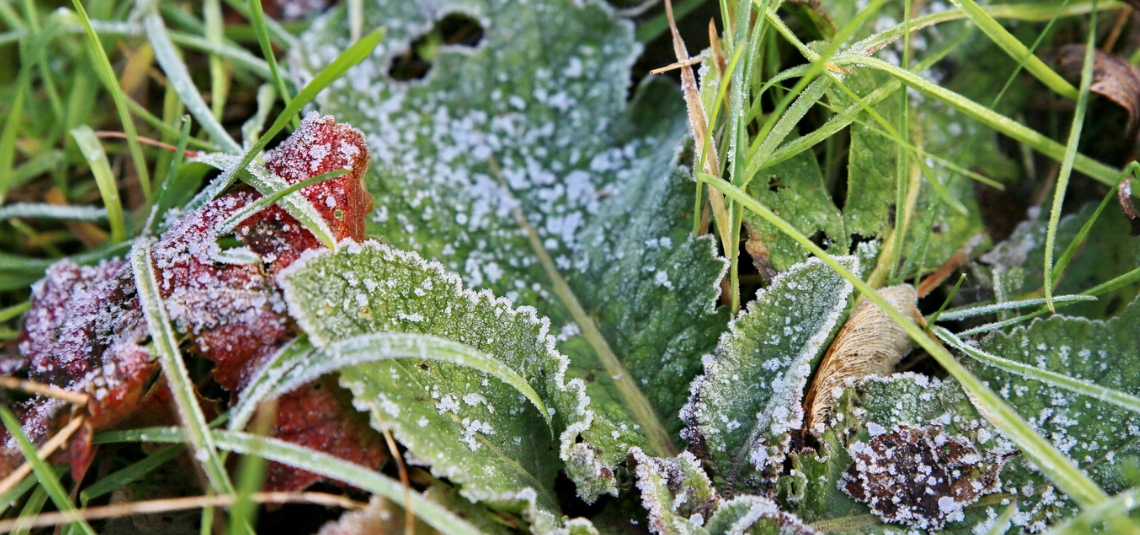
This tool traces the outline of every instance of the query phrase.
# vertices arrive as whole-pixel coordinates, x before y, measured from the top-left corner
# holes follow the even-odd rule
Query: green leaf
[[[1140,265],[1140,242],[1131,236],[1128,221],[1110,212],[1098,218],[1091,229],[1084,244],[1069,264],[1053,292],[1058,295],[1082,292],[1120,275]],[[1032,219],[1019,225],[1012,236],[981,258],[992,266],[993,276],[991,284],[1009,298],[1040,291],[1043,286],[1044,245],[1047,225],[1045,220]],[[1140,285],[1131,284],[1099,296],[1097,301],[1070,304],[1064,308],[1065,314],[1101,319],[1115,315],[1140,292]],[[1058,226],[1056,244],[1059,251],[1074,239],[1082,226],[1094,212],[1095,204],[1089,204],[1073,215],[1063,218]]]
[[[779,471],[789,446],[790,433],[802,427],[804,416],[802,404],[808,380],[847,305],[853,287],[819,259],[812,259],[795,266],[778,276],[729,327],[729,331],[722,336],[715,356],[705,357],[705,374],[693,382],[691,402],[683,410],[683,417],[689,424],[686,436],[697,451],[706,451],[718,477],[718,483],[731,488],[759,488],[756,472]],[[854,257],[840,257],[840,261],[857,272],[859,263]]]
[[[91,129],[84,125],[76,128],[71,131],[73,137],[87,161],[103,201],[110,224],[112,243],[120,243],[126,239],[126,229],[123,208],[115,178],[102,145]]]
[[[669,450],[681,423],[672,417],[684,403],[686,387],[699,370],[699,356],[711,349],[727,317],[713,312],[724,267],[710,239],[690,237],[692,183],[680,165],[687,129],[683,101],[675,85],[653,78],[639,88],[631,104],[627,104],[629,70],[638,52],[631,26],[600,1],[545,0],[536,2],[441,1],[429,12],[401,0],[366,4],[366,25],[390,24],[391,31],[378,50],[317,100],[320,110],[350,122],[368,135],[375,162],[366,181],[379,206],[368,229],[398,248],[417,251],[459,273],[470,286],[489,289],[519,304],[530,304],[552,320],[562,350],[574,359],[571,374],[586,381],[594,410],[640,424],[618,432],[626,442],[645,443],[637,435],[645,433],[655,448]],[[386,77],[391,56],[404,53],[422,30],[437,22],[435,14],[458,11],[482,25],[484,40],[475,47],[441,46],[424,79],[410,83]],[[342,9],[314,22],[298,50],[302,64],[315,71],[349,41],[349,24]]]
[[[640,491],[642,504],[649,515],[649,530],[660,535],[710,535],[702,526],[705,522],[704,517],[715,511],[720,502],[720,498],[697,458],[690,452],[682,452],[678,457],[665,459],[649,457],[638,448],[630,452],[637,464],[637,485]]]
[[[1124,458],[1140,455],[1140,415],[1095,397],[1083,395],[977,362],[970,362],[970,366],[979,378],[988,381],[1036,428],[1060,447],[1107,492],[1116,493],[1130,484],[1122,471]],[[1140,302],[1134,300],[1115,318],[1105,321],[1059,316],[1036,320],[1027,326],[1016,328],[1007,333],[996,333],[982,340],[977,346],[981,351],[1135,396],[1140,394],[1140,351],[1135,342],[1135,334],[1140,331]],[[1057,504],[1039,508],[1047,518],[1051,517]]]
[[[417,333],[455,342],[490,356],[525,380],[549,410],[542,416],[520,390],[481,370],[448,362],[418,359],[384,360],[341,369],[341,384],[353,392],[358,406],[372,410],[373,419],[381,419],[414,458],[430,464],[434,474],[456,483],[468,499],[482,501],[499,510],[523,515],[539,533],[555,530],[560,513],[554,491],[554,478],[563,467],[588,497],[613,489],[613,475],[608,469],[630,447],[613,424],[596,416],[581,380],[566,378],[567,359],[555,349],[547,320],[538,318],[530,307],[516,309],[508,301],[468,290],[457,275],[412,253],[397,251],[374,242],[343,247],[340,252],[311,252],[282,272],[280,278],[291,313],[316,347],[329,352],[352,338],[375,333]],[[544,431],[547,416],[552,419],[557,439]]]
[[[757,201],[767,206],[802,232],[810,236],[817,237],[833,250],[845,252],[849,250],[849,239],[843,216],[832,200],[814,153],[810,151],[804,151],[781,163],[760,170],[746,189]],[[743,219],[759,233],[759,237],[768,249],[770,264],[778,271],[785,271],[796,263],[807,259],[811,254],[796,242],[760,217],[750,212],[746,212]]]

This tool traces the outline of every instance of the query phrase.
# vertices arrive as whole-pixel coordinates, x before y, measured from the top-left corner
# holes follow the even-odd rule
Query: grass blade
[[[140,461],[115,472],[102,477],[80,492],[80,501],[86,506],[90,501],[114,491],[146,476],[164,464],[174,459],[186,449],[181,445],[172,445],[149,455]]]
[[[271,80],[287,109],[291,100],[290,93],[279,71],[277,62],[268,31],[265,17],[260,0],[248,0],[249,18],[256,33],[263,56],[268,64],[271,76]],[[293,128],[297,128],[300,123],[295,113],[292,117]]]
[[[257,106],[257,112],[245,122],[242,127],[242,138],[243,146],[251,146],[260,136],[276,98],[276,92],[271,84],[264,84],[259,87],[256,98]]]
[[[0,221],[13,218],[35,218],[59,220],[84,221],[101,221],[108,219],[108,212],[106,208],[83,206],[58,205],[42,203],[15,203],[0,206]]]
[[[929,81],[914,73],[873,57],[865,57],[860,61],[867,66],[884,71],[899,79],[905,84],[933,98],[940,100],[992,128],[1031,147],[1045,155],[1060,161],[1064,159],[1066,147],[1042,134],[961,95]],[[1119,177],[1120,171],[1077,152],[1073,159],[1073,168],[1107,185],[1114,185]]]
[[[1117,390],[1100,386],[1094,383],[994,355],[970,346],[945,328],[935,327],[931,330],[943,341],[984,364],[1002,369],[1022,377],[1036,380],[1049,385],[1121,407],[1140,414],[1140,398]]]
[[[1082,71],[1080,92],[1066,148],[1057,181],[1048,225],[1044,250],[1044,293],[1048,308],[1054,311],[1053,296],[1054,277],[1053,272],[1053,251],[1064,198],[1067,189],[1083,127],[1085,115],[1089,99],[1094,65],[1096,14],[1093,13]]]
[[[144,17],[143,22],[148,39],[154,51],[156,59],[191,115],[201,124],[203,129],[225,150],[232,153],[239,153],[241,148],[218,122],[195,86],[186,66],[180,57],[171,40],[163,21],[158,13],[150,13]]]
[[[211,109],[216,119],[221,120],[225,104],[228,85],[225,73],[225,64],[222,58],[210,54],[209,58]],[[203,17],[205,21],[205,31],[207,40],[217,46],[223,45],[223,25],[220,0],[206,0],[203,4]]]
[[[126,98],[122,89],[119,85],[113,69],[99,37],[95,31],[80,0],[73,0],[73,4],[82,24],[85,28],[89,45],[88,49],[91,54],[103,81],[114,101],[127,139],[129,151],[137,174],[141,189],[148,204],[153,203],[153,195],[147,163],[143,156],[141,146],[135,126],[126,103]]]
[[[973,306],[949,310],[941,314],[938,319],[945,321],[952,321],[1009,310],[1044,305],[1046,300],[1042,298],[1035,298],[1016,301],[1011,301],[987,305]],[[1098,300],[1094,295],[1072,295],[1058,296],[1054,298],[1054,302],[1059,303],[1085,302]],[[933,322],[933,318],[927,321]]]
[[[228,451],[250,455],[254,450],[267,459],[315,473],[385,497],[402,506],[406,506],[408,497],[417,516],[436,529],[450,535],[479,535],[483,533],[442,506],[427,499],[418,492],[406,492],[400,482],[356,464],[338,458],[331,455],[276,439],[259,437],[245,433],[221,431],[215,431],[212,436],[219,447]],[[186,439],[177,428],[150,428],[140,430],[105,433],[95,436],[95,444],[134,441],[141,441],[144,435],[149,442],[183,443]]]
[[[37,480],[59,510],[65,513],[75,511],[75,507],[59,480],[55,471],[49,466],[45,460],[40,458],[35,447],[29,442],[16,418],[5,404],[0,404],[0,417],[9,434],[16,442],[19,448],[27,460],[31,464]],[[77,518],[73,521],[88,535],[97,535],[93,528],[84,520]]]
[[[1077,99],[1080,94],[1077,89],[1049,67],[1039,58],[1030,51],[1023,43],[1010,33],[988,13],[973,0],[953,0],[971,20],[994,42],[1030,73],[1050,89],[1064,97],[1071,99]]]
[[[278,386],[285,375],[295,367],[313,358],[316,351],[303,333],[301,336],[289,341],[282,347],[259,369],[255,373],[246,386],[238,396],[238,402],[230,409],[231,417],[227,425],[230,431],[242,431],[253,417],[259,403],[275,395]]]
[[[198,403],[195,389],[181,356],[165,305],[159,292],[150,252],[153,239],[140,238],[130,252],[130,260],[139,297],[151,336],[154,349],[169,384],[188,439],[214,491],[219,494],[233,493],[233,488],[215,446],[202,410]]]
[[[1124,514],[1140,507],[1140,488],[1130,488],[1119,493],[1100,505],[1084,509],[1081,513],[1058,524],[1048,531],[1045,535],[1083,535],[1095,531],[1096,526],[1112,515]]]
[[[1140,171],[1140,162],[1132,161],[1121,174],[1120,178],[1115,186],[1109,189],[1105,197],[1081,228],[1057,261],[1053,269],[1053,275],[1049,285],[1054,287],[1059,281],[1069,263],[1083,243],[1086,237],[1103,211],[1114,197],[1121,184],[1131,176]]]
[[[1086,291],[1080,295],[1097,296],[1140,281],[1140,268],[1137,268]],[[957,333],[962,337],[975,335],[998,329],[1037,317],[1049,312],[1049,308],[1043,308],[1037,311],[1014,318],[980,326]],[[1055,297],[1054,304],[1067,304],[1068,300],[1064,303]]]
[[[87,160],[104,203],[111,230],[111,243],[121,243],[126,239],[125,220],[117,184],[100,141],[95,136],[93,131],[88,126],[80,126],[71,131],[72,136]]]
[[[9,190],[14,184],[14,168],[17,134],[22,116],[24,100],[29,78],[27,67],[20,71],[16,85],[16,91],[8,111],[0,137],[0,203],[3,203]]]

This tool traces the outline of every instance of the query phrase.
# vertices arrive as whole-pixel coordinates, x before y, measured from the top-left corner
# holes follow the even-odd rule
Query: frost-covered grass
[[[129,254],[151,339],[185,427],[99,433],[94,443],[187,444],[211,492],[233,499],[231,508],[202,505],[203,534],[223,515],[231,533],[248,533],[257,516],[252,504],[268,460],[302,468],[387,498],[443,533],[483,533],[488,518],[515,528],[590,534],[589,520],[560,520],[566,503],[625,493],[636,483],[652,529],[715,533],[765,520],[787,527],[801,524],[788,508],[840,491],[829,477],[845,470],[802,452],[803,395],[829,342],[857,302],[873,301],[935,362],[927,371],[957,380],[970,400],[930,421],[962,427],[972,409],[979,445],[1001,432],[1001,445],[1019,449],[1038,489],[983,485],[1006,502],[953,503],[953,521],[986,514],[974,527],[1043,527],[1048,519],[1066,533],[1102,523],[1113,533],[1139,533],[1129,520],[1138,481],[1104,476],[1126,445],[1084,459],[1071,451],[1099,451],[1067,431],[1083,425],[1076,402],[1058,397],[1048,413],[1019,413],[1021,381],[1045,384],[1135,412],[1138,384],[1099,385],[1080,365],[1058,370],[981,350],[965,338],[993,331],[1037,342],[1042,331],[1016,330],[1034,318],[1127,293],[1140,281],[1140,267],[1090,281],[1084,276],[1101,251],[1081,250],[1135,164],[1121,171],[1079,152],[1087,136],[1098,18],[1122,8],[1114,2],[1071,0],[1058,5],[867,1],[831,7],[830,18],[772,0],[681,1],[677,18],[706,2],[719,5],[716,41],[682,78],[684,97],[647,83],[625,102],[636,43],[669,33],[667,15],[641,15],[637,34],[600,2],[575,5],[559,33],[591,36],[587,43],[540,43],[520,53],[501,40],[472,47],[436,44],[433,68],[456,77],[393,82],[386,61],[426,30],[411,4],[388,3],[390,34],[364,27],[370,1],[347,0],[346,17],[285,24],[266,18],[258,1],[216,0],[188,4],[76,0],[64,9],[0,0],[0,48],[20,60],[0,63],[0,285],[0,340],[15,346],[30,287],[57,258],[89,263]],[[229,414],[209,423],[194,394],[208,372],[185,362],[149,257],[152,236],[241,180],[269,196],[215,228],[219,236],[271,203],[284,208],[335,253],[312,253],[279,277],[301,337],[269,359]],[[458,487],[463,505],[418,492],[391,477],[301,446],[242,432],[266,399],[332,370],[340,374],[360,410],[404,445],[434,489]],[[261,164],[264,150],[297,125],[305,106],[336,110],[365,131],[379,168],[368,180],[378,204],[368,229],[387,244],[340,245],[301,187],[337,176],[331,172],[292,187]],[[1002,167],[994,131],[1059,166],[1047,220],[1034,239],[1008,244],[1022,258],[1045,247],[1033,269],[980,267],[978,253],[991,247],[973,184],[1008,187],[1027,177]],[[993,292],[988,302],[948,301],[929,320],[888,305],[875,289],[920,281],[960,251]],[[37,458],[30,475],[0,490],[0,510],[6,518],[33,518],[50,502],[64,513],[76,508],[59,472]],[[983,74],[1004,84],[992,99],[942,81],[945,58],[960,62],[980,49],[1012,58],[1013,71]],[[129,461],[76,488],[82,506],[151,476],[182,451],[173,446]],[[1006,94],[1030,83],[1075,107],[1065,135],[1041,131]],[[1078,84],[1072,84],[1036,55],[1052,44],[1044,36],[1060,25],[1082,33],[1090,46]],[[1067,187],[1080,173],[1112,189],[1079,231],[1063,220]],[[811,438],[823,449],[858,444],[858,387],[828,392],[846,422]],[[491,33],[505,26],[524,36],[534,13],[507,2],[519,15],[498,20],[480,8],[455,7]],[[1007,504],[1017,493],[1065,511],[1040,517]],[[834,519],[804,506],[798,515],[831,531]],[[695,138],[678,144],[683,97]],[[93,533],[90,523],[64,515],[65,533]],[[554,478],[564,472],[577,491],[555,496]],[[216,256],[237,263],[258,261],[235,248]],[[375,269],[394,269],[387,281],[355,278]],[[795,480],[814,469],[828,489]],[[1044,28],[1032,43],[1009,28]],[[1079,332],[1085,320],[1065,319],[1062,333]],[[226,455],[243,456],[231,482]],[[222,4],[245,21],[225,23]],[[961,362],[942,342],[980,362]],[[5,408],[0,414],[10,431],[19,427]],[[1086,287],[1065,287],[1065,276],[1081,278]],[[1064,354],[1088,341],[1064,339]],[[1127,421],[1111,412],[1108,427]]]

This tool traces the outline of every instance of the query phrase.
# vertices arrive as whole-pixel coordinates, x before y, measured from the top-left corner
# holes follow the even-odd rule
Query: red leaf
[[[177,332],[186,336],[186,351],[215,362],[214,379],[235,396],[264,362],[297,333],[273,276],[309,249],[323,245],[287,212],[274,205],[242,221],[235,233],[262,261],[256,264],[224,264],[216,230],[220,223],[263,196],[245,185],[192,212],[166,231],[151,250],[161,295]],[[30,379],[93,395],[91,427],[96,430],[170,417],[166,385],[145,392],[159,371],[143,344],[149,336],[129,265],[119,258],[90,268],[64,262],[51,266],[45,278],[33,287],[33,301],[18,345]],[[300,190],[322,214],[337,240],[363,240],[365,217],[373,206],[361,178],[370,160],[362,133],[329,117],[310,114],[296,132],[266,157],[266,167],[292,184],[329,171],[347,168],[352,172]],[[274,436],[377,469],[386,459],[386,450],[365,416],[353,410],[350,397],[328,376],[282,397]],[[64,403],[36,396],[16,407],[25,431],[35,443],[41,443],[62,424]],[[268,490],[300,490],[321,477],[277,464],[269,471]],[[22,461],[19,451],[7,442],[0,453],[0,474],[7,473]],[[90,452],[89,441],[80,440],[71,447],[72,460],[83,467]]]

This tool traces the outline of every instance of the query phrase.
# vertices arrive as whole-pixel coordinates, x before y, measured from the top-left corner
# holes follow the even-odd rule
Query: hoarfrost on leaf
[[[711,460],[717,474],[730,488],[746,482],[739,480],[752,471],[776,471],[782,464],[789,440],[788,433],[803,426],[803,400],[808,379],[847,304],[852,286],[819,259],[812,259],[794,266],[774,279],[771,285],[762,290],[722,336],[715,355],[704,358],[705,373],[692,383],[692,397],[681,413],[688,425],[684,433],[695,451]],[[853,257],[840,257],[840,261],[854,272],[859,273],[859,261]],[[785,325],[796,326],[785,334]]]
[[[556,350],[548,319],[538,317],[532,307],[516,307],[486,291],[469,291],[460,278],[440,264],[371,241],[360,244],[344,243],[340,251],[309,252],[279,276],[290,312],[317,348],[335,349],[338,342],[373,333],[420,333],[464,344],[505,364],[529,383],[549,412],[557,437],[545,432],[548,420],[517,388],[474,368],[443,361],[417,359],[385,360],[342,368],[339,382],[353,392],[357,406],[370,407],[374,419],[381,418],[401,443],[417,458],[430,459],[432,472],[457,484],[464,496],[502,511],[523,515],[536,532],[547,533],[556,529],[560,514],[554,491],[554,479],[563,468],[583,486],[599,492],[613,487],[612,477],[590,476],[607,473],[597,460],[614,454],[598,448],[617,442],[608,435],[614,428],[598,426],[582,381],[566,377],[568,359]],[[384,406],[399,406],[399,418],[389,418]],[[375,286],[355,284],[354,280],[384,280]],[[333,358],[318,350],[316,358]],[[424,319],[415,321],[407,319],[414,315]]]
[[[552,274],[565,280],[571,293],[651,403],[668,431],[678,431],[682,423],[672,418],[685,402],[685,386],[699,371],[699,355],[710,351],[727,318],[713,311],[726,265],[708,238],[692,238],[688,216],[693,186],[689,171],[679,164],[688,142],[683,101],[675,85],[654,77],[646,81],[628,104],[630,69],[639,52],[631,24],[601,0],[442,0],[427,6],[400,0],[366,2],[365,24],[389,28],[377,50],[317,99],[321,111],[348,116],[366,132],[377,162],[367,184],[379,207],[368,228],[398,249],[415,251],[461,275],[470,287],[489,289],[517,304],[530,304],[556,325],[583,322],[553,289]],[[456,11],[477,22],[486,33],[478,48],[442,47],[425,78],[407,83],[387,76],[389,63],[441,18]],[[574,359],[570,375],[583,380],[601,420],[630,419],[608,373],[600,363],[598,339],[566,332],[558,346]],[[313,22],[292,62],[301,77],[329,62],[351,37],[343,8]],[[624,459],[624,451],[607,445],[597,462],[611,468]],[[630,426],[613,445],[643,443],[642,434]],[[590,500],[598,490],[579,490]]]

